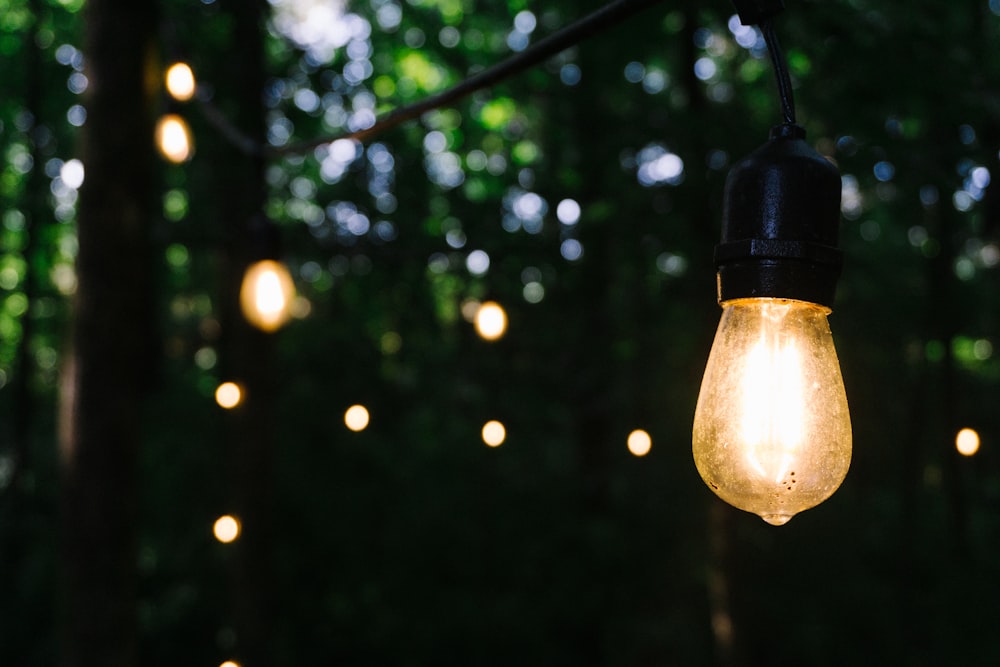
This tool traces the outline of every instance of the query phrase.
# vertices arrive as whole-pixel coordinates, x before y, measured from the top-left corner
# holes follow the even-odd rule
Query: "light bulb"
[[[494,341],[498,340],[505,334],[508,322],[506,313],[502,306],[495,302],[488,301],[481,304],[476,311],[474,318],[474,324],[476,331],[481,338],[488,341]]]
[[[344,415],[345,426],[352,431],[357,432],[363,431],[368,426],[370,419],[370,415],[367,409],[363,405],[356,404],[348,408]]]
[[[172,97],[178,101],[184,102],[190,100],[194,95],[196,91],[196,82],[192,69],[188,64],[181,62],[177,62],[168,68],[165,74],[165,84],[168,92]]]
[[[213,525],[213,534],[219,542],[226,543],[230,543],[234,541],[239,537],[241,530],[241,526],[239,520],[231,515],[223,515],[218,518]]]
[[[481,431],[481,435],[484,442],[487,446],[494,448],[502,445],[506,438],[506,428],[502,423],[496,420],[491,420],[484,424]]]
[[[179,164],[189,160],[193,153],[193,141],[191,131],[186,121],[180,116],[176,114],[168,114],[161,117],[157,122],[155,129],[155,136],[156,144],[161,153],[168,161]]]
[[[240,293],[240,298],[243,314],[252,325],[266,332],[276,331],[287,322],[291,315],[291,306],[295,291],[291,276],[284,265],[274,260],[262,260],[250,266],[244,276]]]
[[[782,525],[797,513],[821,503],[839,487],[847,473],[851,459],[852,431],[845,389],[827,318],[830,309],[804,301],[773,298],[742,298],[723,303],[723,312],[707,365],[696,408],[693,430],[693,454],[700,476],[719,497],[738,508],[756,514],[772,525]]]
[[[964,456],[973,456],[979,451],[980,445],[980,438],[978,432],[970,428],[963,428],[957,433],[955,442],[957,451]]]

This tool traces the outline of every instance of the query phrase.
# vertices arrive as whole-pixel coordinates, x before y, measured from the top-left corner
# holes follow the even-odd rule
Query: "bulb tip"
[[[794,515],[792,514],[760,514],[761,518],[770,525],[779,526],[786,524]]]

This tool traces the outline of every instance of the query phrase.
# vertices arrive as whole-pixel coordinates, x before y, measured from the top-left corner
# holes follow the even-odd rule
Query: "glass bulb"
[[[295,294],[294,285],[287,268],[281,263],[271,260],[262,260],[250,266],[245,273],[242,284],[240,297],[243,314],[252,325],[266,332],[276,331],[287,322],[291,315],[291,304]]]
[[[747,298],[724,302],[721,321],[712,347],[698,399],[693,428],[693,454],[700,476],[720,498],[740,509],[760,515],[769,524],[782,525],[798,512],[818,505],[838,488],[850,467],[852,431],[845,389],[827,318],[830,309],[807,302],[770,298]]]

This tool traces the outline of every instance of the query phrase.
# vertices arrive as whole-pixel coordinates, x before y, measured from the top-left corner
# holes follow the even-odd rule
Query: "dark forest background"
[[[853,416],[855,455],[846,482],[831,499],[779,529],[720,503],[699,479],[690,455],[690,423],[718,316],[713,259],[725,173],[781,120],[773,78],[760,33],[740,27],[729,2],[662,2],[520,75],[370,139],[297,150],[295,144],[367,126],[375,115],[442,90],[600,7],[600,2],[444,0],[0,0],[0,666],[243,665],[922,665],[999,663],[1000,513],[1000,194],[990,175],[1000,167],[1000,1],[789,0],[778,22],[808,139],[842,171],[844,272],[831,320]],[[274,225],[298,289],[297,317],[273,335],[249,328],[237,310],[240,275],[256,253],[264,220]],[[169,112],[190,123],[195,153],[182,165],[164,161],[154,147],[154,123]],[[504,304],[510,329],[498,342],[483,341],[463,315],[463,303],[490,299]],[[177,59],[191,64],[200,85],[195,101],[178,103],[163,91],[163,71]],[[243,534],[230,545],[216,541],[211,525],[223,513],[240,517]],[[246,398],[232,411],[215,404],[215,387],[239,381]],[[479,429],[491,418],[504,422],[508,439],[497,449],[484,446]],[[976,428],[983,446],[973,458],[955,453],[955,433]],[[368,407],[371,425],[355,434],[342,416],[353,403]],[[633,457],[625,440],[636,427],[650,432],[652,452]]]

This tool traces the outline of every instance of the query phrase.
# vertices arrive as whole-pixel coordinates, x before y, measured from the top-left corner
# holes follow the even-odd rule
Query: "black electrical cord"
[[[785,124],[792,125],[796,123],[794,96],[787,61],[778,41],[771,19],[764,19],[759,25],[769,52],[775,72],[782,109]]]
[[[768,49],[775,72],[785,125],[792,125],[796,123],[794,97],[786,58],[777,39],[772,20],[779,13],[784,9],[783,0],[732,0],[743,25],[755,25],[759,26]]]

